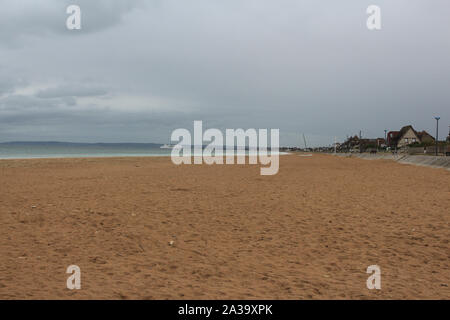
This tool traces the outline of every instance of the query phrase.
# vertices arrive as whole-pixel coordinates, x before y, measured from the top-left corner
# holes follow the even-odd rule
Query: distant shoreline
[[[135,154],[137,155],[132,154],[128,155],[126,154],[120,155],[102,155],[72,156],[52,156],[20,157],[0,157],[0,161],[7,160],[36,160],[55,159],[53,160],[62,159],[92,159],[115,158],[156,158],[160,157],[163,158],[170,157],[170,154]],[[278,155],[289,155],[292,153],[284,152],[279,152]],[[248,156],[248,154],[245,155]]]
[[[170,157],[173,149],[161,148],[162,144],[148,143],[84,143],[62,142],[7,142],[5,143],[0,143],[0,159],[4,160],[7,159],[11,160],[15,159],[19,160],[24,159],[44,159],[67,158],[101,158],[124,157]],[[235,154],[249,153],[248,149],[235,147]],[[287,154],[283,152],[278,152],[278,154]]]
[[[94,142],[90,143],[86,142],[75,142],[53,141],[9,141],[7,142],[0,142],[0,145],[55,145],[53,146],[61,145],[84,146],[151,146],[158,147],[164,145],[161,143],[148,143],[126,142],[119,142],[115,143],[103,142]]]

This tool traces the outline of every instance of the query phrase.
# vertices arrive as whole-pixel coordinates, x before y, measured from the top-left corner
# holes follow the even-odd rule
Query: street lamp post
[[[436,121],[437,121],[436,124],[436,137],[435,146],[436,144],[435,150],[435,154],[437,157],[438,153],[438,124],[440,117],[435,117]]]

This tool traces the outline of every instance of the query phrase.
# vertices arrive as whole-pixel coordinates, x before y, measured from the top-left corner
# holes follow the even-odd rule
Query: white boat
[[[176,146],[175,145],[169,144],[165,144],[159,147],[162,149],[172,149]]]

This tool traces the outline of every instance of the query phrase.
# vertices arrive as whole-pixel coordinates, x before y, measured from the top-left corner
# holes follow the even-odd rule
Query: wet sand
[[[446,170],[405,165],[386,160],[368,161],[316,154],[312,157],[281,156],[279,173],[274,176],[260,176],[259,165],[194,165],[174,166],[168,158],[43,159],[37,160],[0,160],[0,299],[355,299],[450,299],[450,283],[450,172]],[[66,268],[73,263],[81,268],[81,290],[66,289]],[[381,267],[381,290],[368,290],[366,268],[373,263]]]

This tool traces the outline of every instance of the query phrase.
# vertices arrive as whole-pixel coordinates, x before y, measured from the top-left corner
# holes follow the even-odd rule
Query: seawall
[[[420,166],[424,166],[436,168],[444,168],[450,171],[450,157],[442,156],[408,155],[396,154],[398,155],[391,154],[379,153],[375,154],[363,153],[337,153],[336,156],[347,157],[359,158],[367,160],[381,160],[379,159],[398,161],[396,162],[407,164],[411,164]]]

